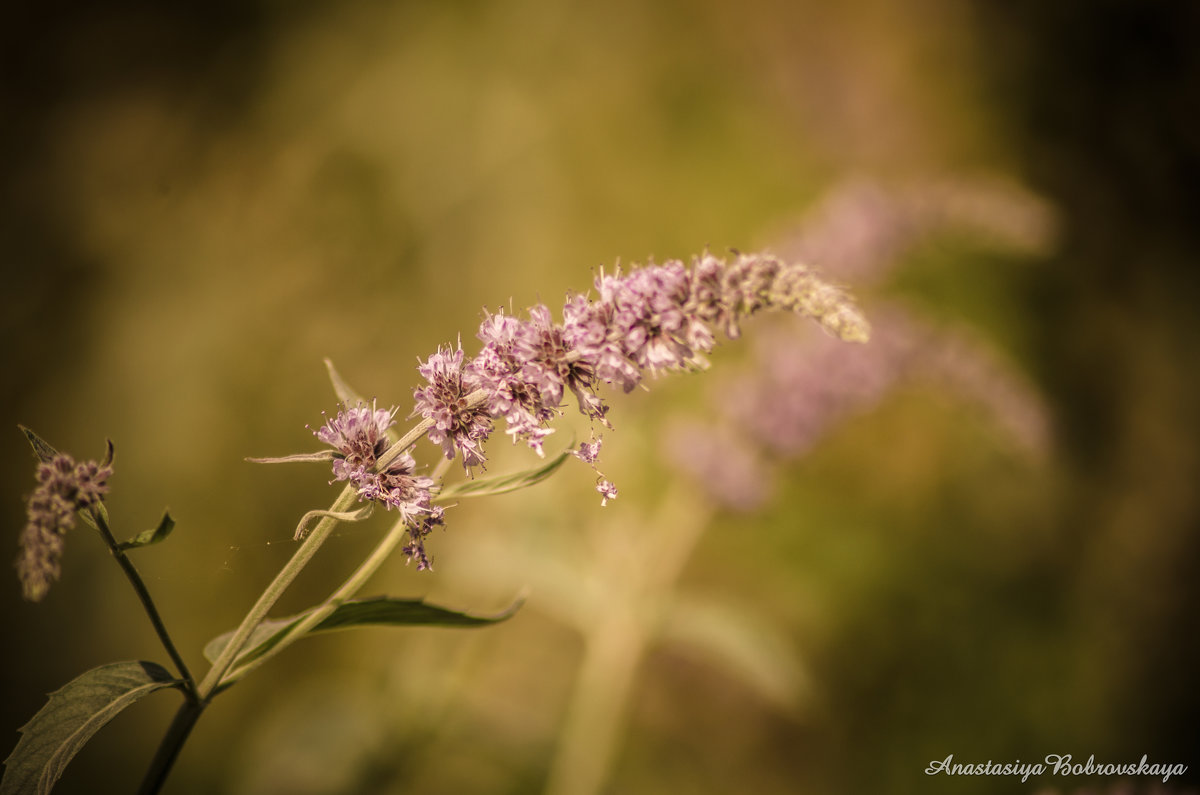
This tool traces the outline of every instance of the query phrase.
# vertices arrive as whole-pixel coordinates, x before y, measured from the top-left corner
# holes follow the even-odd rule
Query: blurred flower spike
[[[39,484],[27,501],[27,522],[20,539],[20,552],[16,564],[24,596],[28,601],[40,601],[47,593],[51,584],[60,577],[65,534],[74,527],[76,511],[98,508],[108,490],[107,481],[112,474],[111,458],[103,463],[88,461],[78,463],[69,455],[58,453],[38,465],[35,476]]]

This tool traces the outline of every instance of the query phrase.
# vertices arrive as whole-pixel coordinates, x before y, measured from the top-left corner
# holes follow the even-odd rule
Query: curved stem
[[[323,517],[257,600],[198,686],[185,674],[190,686],[189,699],[181,708],[159,747],[142,786],[142,795],[157,793],[201,713],[215,695],[312,628],[355,592],[379,567],[404,537],[406,526],[399,521],[376,549],[347,581],[280,642],[270,654],[240,667],[227,676],[252,634],[285,591],[314,556],[339,522],[334,514],[343,514],[359,497],[354,484],[348,483]],[[384,469],[433,427],[434,421],[425,418],[381,455],[375,466],[376,472]],[[487,397],[485,390],[478,390],[467,396],[467,408],[481,404]],[[168,653],[174,649],[173,645],[168,645]]]
[[[201,701],[207,702],[212,696],[225,672],[229,669],[251,635],[283,593],[310,561],[338,523],[337,519],[326,515],[319,522],[247,614],[199,686],[198,694]],[[330,513],[344,513],[357,499],[357,491],[353,485],[348,484],[330,508]]]
[[[190,703],[198,702],[197,684],[186,664],[172,641],[147,587],[132,562],[121,548],[112,533],[105,516],[99,511],[93,511],[92,516],[98,529],[110,552],[116,560],[136,593],[159,639],[183,680],[185,695]]]
[[[162,740],[138,790],[138,795],[154,795],[159,792],[183,746],[205,707],[205,702],[189,701],[180,707]]]
[[[301,638],[357,593],[371,576],[377,571],[406,536],[408,527],[404,520],[398,520],[372,552],[349,578],[322,603],[308,612],[303,619],[294,625],[263,655],[235,668],[222,678],[221,687],[229,686]]]

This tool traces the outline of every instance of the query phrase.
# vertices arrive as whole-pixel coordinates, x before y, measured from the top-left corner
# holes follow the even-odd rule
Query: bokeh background
[[[0,513],[13,557],[33,472],[18,421],[80,457],[100,457],[107,436],[118,449],[110,508],[120,536],[151,527],[166,506],[180,523],[172,539],[136,559],[193,668],[207,639],[233,626],[290,553],[295,520],[334,496],[321,467],[255,467],[243,458],[316,449],[306,429],[334,405],[321,360],[330,356],[359,391],[408,410],[419,358],[460,335],[471,352],[481,307],[524,306],[587,287],[599,265],[763,248],[811,259],[854,289],[875,318],[903,317],[910,336],[881,321],[869,348],[902,357],[829,354],[806,329],[763,320],[716,354],[711,372],[656,381],[649,392],[614,396],[605,466],[623,496],[602,510],[587,467],[569,466],[536,490],[456,507],[432,543],[436,571],[418,574],[397,560],[368,588],[488,613],[529,592],[516,618],[487,630],[376,630],[310,639],[220,698],[202,720],[167,786],[170,793],[527,793],[591,788],[605,792],[1183,792],[1196,786],[1198,706],[1197,285],[1200,197],[1200,5],[1184,2],[816,2],[401,3],[113,2],[14,6],[0,29],[0,245],[3,267]],[[80,529],[69,540],[63,579],[41,605],[21,603],[15,576],[0,590],[4,656],[0,733],[7,748],[48,691],[109,660],[163,657],[133,597],[95,539]],[[122,714],[70,765],[62,793],[132,792],[176,703],[162,693]],[[1033,761],[1050,754],[1187,764],[1192,771],[1164,788],[1152,780],[925,776],[930,760]],[[773,451],[728,417],[748,387],[780,371],[797,375],[775,399],[812,437]],[[376,523],[339,532],[276,612],[302,610],[338,584],[382,530]],[[611,753],[587,729],[583,704],[612,704]],[[496,436],[493,472],[529,466],[532,455]],[[704,441],[710,429],[721,480],[680,450]],[[596,662],[616,637],[622,664]],[[742,484],[732,508],[718,486]]]

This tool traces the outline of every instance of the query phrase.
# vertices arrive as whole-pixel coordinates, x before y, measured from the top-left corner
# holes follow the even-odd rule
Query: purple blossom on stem
[[[360,405],[355,407],[346,407],[313,433],[318,439],[338,451],[340,457],[334,458],[333,471],[337,481],[352,480],[358,482],[363,479],[389,444],[385,433],[394,423],[396,409],[386,410]]]
[[[408,525],[411,542],[405,549],[411,559],[417,557],[419,568],[429,568],[422,540],[434,524],[442,524],[442,508],[430,504],[437,485],[432,478],[415,474],[415,460],[405,451],[390,462],[385,469],[376,472],[379,459],[388,447],[387,429],[394,423],[395,408],[386,410],[360,405],[355,407],[345,407],[313,434],[337,451],[332,468],[336,480],[352,482],[357,488],[359,499],[382,503],[387,508],[397,510],[403,522]]]
[[[415,412],[434,423],[428,434],[449,459],[460,453],[466,470],[485,461],[482,444],[491,431],[493,419],[504,419],[508,436],[524,439],[541,456],[548,423],[558,413],[566,391],[574,392],[582,414],[609,427],[606,417],[608,407],[594,391],[599,381],[616,384],[627,392],[642,382],[645,372],[653,374],[707,366],[703,355],[715,346],[715,327],[736,338],[740,320],[765,309],[785,309],[813,318],[844,341],[866,341],[869,327],[846,293],[803,266],[791,265],[767,254],[738,255],[731,264],[706,253],[689,268],[679,260],[597,275],[594,285],[598,298],[568,294],[559,325],[544,304],[532,307],[525,321],[502,313],[486,314],[477,335],[484,345],[477,358],[465,362],[462,349],[441,348],[418,368],[429,384],[415,392]],[[597,471],[604,500],[616,497],[616,487]],[[599,442],[579,456],[595,468]]]
[[[76,511],[97,508],[108,491],[107,480],[112,474],[111,466],[90,461],[76,463],[71,456],[59,453],[47,462],[39,464],[36,473],[38,485],[27,501],[27,522],[20,539],[21,549],[16,564],[25,599],[39,602],[60,574],[65,533],[74,528]]]
[[[505,418],[506,432],[514,439],[525,438],[530,448],[543,458],[543,439],[554,431],[545,427],[546,423],[557,415],[556,408],[561,399],[562,387],[549,378],[533,379],[526,374],[529,351],[521,344],[526,325],[502,313],[488,315],[481,326],[478,336],[485,344],[483,349],[468,366],[489,393],[488,411],[492,416]]]
[[[491,412],[488,407],[472,405],[468,399],[471,393],[484,387],[477,372],[471,368],[464,367],[464,353],[459,346],[456,350],[441,348],[417,369],[428,382],[428,386],[414,391],[415,405],[414,414],[419,414],[435,423],[428,433],[431,441],[440,445],[447,459],[452,460],[457,452],[461,454],[464,467],[469,473],[472,466],[483,465],[485,459],[482,444],[492,430]]]

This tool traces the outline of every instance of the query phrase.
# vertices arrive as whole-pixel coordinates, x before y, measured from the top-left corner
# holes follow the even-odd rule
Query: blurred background
[[[773,2],[272,3],[113,0],[104,4],[40,3],[9,9],[0,36],[0,237],[3,271],[0,512],[14,558],[34,469],[18,421],[79,458],[100,458],[107,436],[118,450],[109,508],[119,537],[153,527],[166,506],[179,523],[172,539],[135,559],[194,670],[205,641],[235,625],[290,553],[296,519],[335,496],[324,467],[255,467],[243,458],[317,449],[307,429],[335,406],[321,360],[329,356],[358,391],[409,411],[417,360],[459,336],[470,353],[482,307],[523,306],[587,289],[598,266],[763,248],[810,261],[855,291],[877,326],[869,346],[835,345],[803,325],[763,317],[718,351],[707,374],[663,378],[613,404],[603,459],[622,496],[602,510],[590,470],[573,462],[538,489],[457,506],[430,545],[436,571],[418,574],[397,558],[367,589],[485,613],[501,609],[526,587],[527,603],[512,621],[482,630],[373,630],[309,639],[217,700],[201,721],[167,785],[171,793],[956,792],[1195,791],[1198,713],[1197,277],[1200,194],[1200,5],[1183,2]],[[8,749],[49,692],[96,664],[164,657],[134,598],[94,537],[80,528],[68,538],[63,577],[41,605],[22,603],[15,575],[0,590],[5,654],[0,732]],[[65,771],[62,793],[133,792],[177,701],[162,693],[121,714]],[[952,754],[957,762],[1036,761],[1048,754],[1189,765],[1182,779],[926,777],[925,767]],[[275,613],[303,610],[338,585],[383,531],[380,518],[334,536]],[[528,467],[534,456],[495,435],[491,472]],[[587,424],[568,418],[547,448],[587,438]]]

